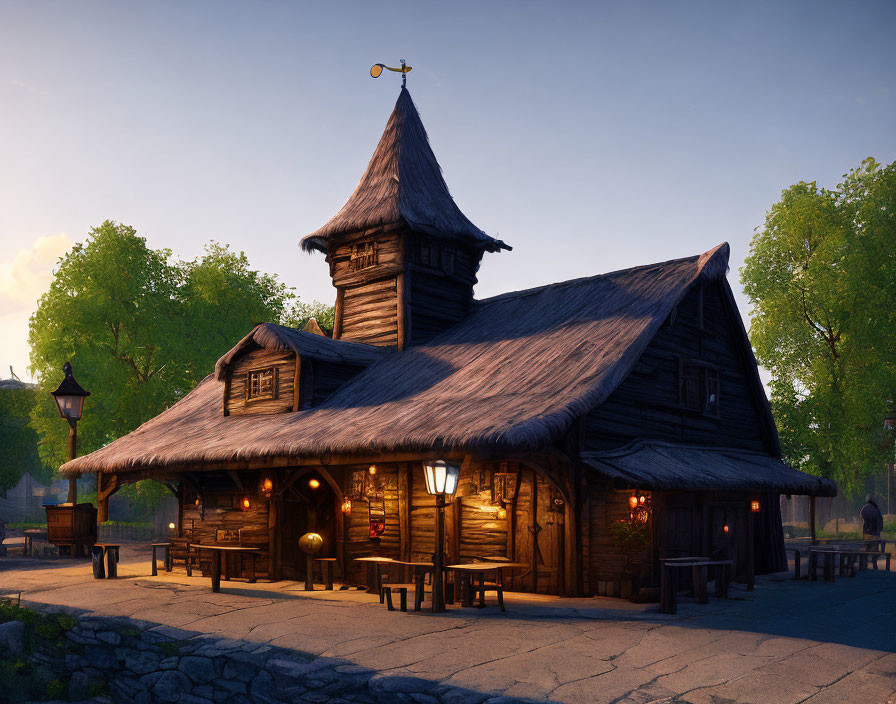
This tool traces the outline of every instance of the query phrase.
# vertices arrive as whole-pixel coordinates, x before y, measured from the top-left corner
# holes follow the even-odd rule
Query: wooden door
[[[548,594],[560,594],[563,590],[563,563],[564,505],[559,494],[548,481],[535,473],[533,488],[535,510],[534,523],[532,527],[535,564],[535,592]]]

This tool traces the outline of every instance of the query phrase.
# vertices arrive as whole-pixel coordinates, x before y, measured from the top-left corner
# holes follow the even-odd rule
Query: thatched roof
[[[229,351],[217,361],[215,369],[215,377],[219,380],[223,379],[227,366],[244,351],[257,348],[263,348],[280,351],[290,350],[305,358],[344,364],[350,366],[367,366],[383,355],[387,349],[364,344],[331,339],[323,335],[264,322],[258,325]]]
[[[302,248],[307,251],[317,250],[326,253],[328,239],[347,233],[361,231],[374,227],[404,222],[414,230],[445,239],[457,240],[480,249],[493,252],[511,248],[503,242],[487,235],[470,221],[459,209],[450,194],[419,115],[408,91],[403,87],[387,125],[364,175],[346,204],[327,224],[302,240]]]
[[[386,353],[315,408],[276,415],[221,415],[224,382],[211,374],[181,401],[130,434],[93,453],[63,465],[63,472],[111,472],[191,465],[196,468],[227,461],[261,461],[275,457],[296,462],[330,453],[435,452],[445,449],[523,450],[540,448],[558,438],[580,416],[604,401],[629,373],[676,303],[699,281],[723,281],[728,265],[728,244],[723,244],[705,254],[502,295],[476,302],[470,316],[424,345]],[[298,339],[320,342],[323,338],[304,333]]]
[[[581,453],[582,460],[597,473],[626,486],[658,490],[715,490],[722,489],[820,496],[836,496],[837,492],[835,482],[798,471],[769,455],[737,449],[683,445],[657,441],[639,441],[623,448],[610,451]]]

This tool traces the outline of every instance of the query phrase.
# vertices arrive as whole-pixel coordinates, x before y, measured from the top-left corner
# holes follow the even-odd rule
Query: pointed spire
[[[456,205],[441,174],[441,169],[429,144],[425,129],[408,90],[403,86],[397,102],[371,160],[360,182],[346,204],[327,224],[301,241],[304,251],[320,250],[326,253],[328,237],[404,221],[411,228],[440,238],[457,240],[486,251],[510,249],[504,242],[491,238],[473,224]]]

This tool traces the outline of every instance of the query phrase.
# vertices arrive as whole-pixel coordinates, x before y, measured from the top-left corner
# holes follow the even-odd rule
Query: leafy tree
[[[39,460],[37,434],[29,425],[30,415],[36,399],[36,390],[32,385],[11,380],[0,382],[0,459],[0,496],[5,496],[6,491],[16,485],[25,472],[29,472],[36,478],[43,481],[48,479]]]
[[[783,450],[788,461],[806,471],[835,479],[850,496],[861,490],[867,476],[878,471],[892,454],[883,434],[882,418],[896,410],[896,243],[896,162],[885,167],[868,158],[860,167],[849,172],[834,191],[803,181],[785,190],[767,214],[765,223],[755,236],[740,277],[752,305],[750,335],[759,362],[771,372],[771,404],[780,431]]]
[[[311,304],[297,301],[285,314],[282,320],[283,325],[301,329],[306,325],[311,318],[315,318],[319,326],[328,334],[332,332],[335,322],[335,307],[315,300]]]
[[[216,243],[208,244],[202,257],[188,262],[172,261],[170,250],[152,250],[132,227],[106,220],[60,260],[50,291],[42,297],[30,323],[31,363],[40,383],[40,401],[32,414],[32,427],[40,434],[40,457],[47,466],[56,467],[66,461],[68,424],[61,422],[49,393],[60,380],[63,362],[71,360],[78,383],[91,392],[78,428],[80,454],[88,453],[127,433],[154,416],[188,392],[214,368],[215,360],[259,322],[282,320],[296,296],[274,276],[252,270],[246,256]],[[151,502],[157,490],[139,486],[123,491],[138,502]]]

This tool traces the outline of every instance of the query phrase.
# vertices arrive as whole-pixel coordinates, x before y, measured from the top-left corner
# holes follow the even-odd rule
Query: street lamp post
[[[66,419],[70,426],[69,441],[69,460],[75,459],[77,455],[77,423],[82,414],[84,399],[91,394],[81,387],[73,376],[71,362],[66,362],[63,367],[64,378],[56,390],[51,392],[57,405],[61,418]],[[70,475],[69,482],[68,502],[74,506],[77,502],[77,475]]]
[[[457,489],[460,468],[443,460],[424,462],[424,472],[427,492],[435,496],[436,508],[436,520],[435,551],[433,557],[433,565],[432,612],[445,612],[444,587],[444,554],[445,522],[444,515],[447,498],[453,496]]]

